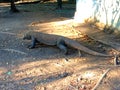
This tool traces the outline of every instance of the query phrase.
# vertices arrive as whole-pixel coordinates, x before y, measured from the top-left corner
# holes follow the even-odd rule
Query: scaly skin
[[[32,43],[30,48],[34,48],[35,47],[35,43],[37,42],[47,45],[55,45],[61,49],[63,52],[64,50],[65,55],[67,52],[67,47],[72,47],[72,48],[80,50],[92,55],[106,57],[110,57],[114,55],[108,55],[97,52],[90,49],[82,45],[76,41],[73,40],[63,36],[56,35],[43,33],[39,32],[31,31],[32,32],[28,32],[23,38],[23,39],[32,40]]]

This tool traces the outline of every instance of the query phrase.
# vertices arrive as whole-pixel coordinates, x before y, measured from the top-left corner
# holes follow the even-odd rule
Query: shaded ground
[[[23,34],[29,31],[33,30],[48,33],[56,34],[65,36],[70,38],[76,40],[85,46],[96,51],[109,54],[115,52],[112,48],[99,42],[95,41],[84,35],[75,28],[74,27],[74,23],[72,19],[71,18],[73,17],[75,9],[74,5],[70,4],[65,4],[63,10],[55,10],[55,4],[41,4],[37,3],[39,4],[18,5],[18,8],[22,11],[19,13],[15,13],[15,14],[8,12],[8,7],[3,4],[1,4],[0,11],[0,42],[1,40],[0,47],[0,90],[92,90],[95,86],[101,77],[104,72],[106,72],[107,69],[111,68],[106,77],[104,77],[102,83],[99,84],[97,90],[119,90],[120,86],[120,77],[119,73],[120,73],[119,67],[114,66],[113,58],[105,57],[100,57],[89,55],[81,51],[82,57],[80,57],[77,50],[69,49],[69,55],[66,56],[61,53],[56,47],[47,47],[45,46],[34,49],[26,49],[27,45],[31,42],[27,41],[23,41],[22,38]]]

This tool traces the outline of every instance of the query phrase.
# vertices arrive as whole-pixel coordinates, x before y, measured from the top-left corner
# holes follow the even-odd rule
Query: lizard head
[[[31,40],[31,35],[27,34],[26,33],[23,37],[23,40]]]

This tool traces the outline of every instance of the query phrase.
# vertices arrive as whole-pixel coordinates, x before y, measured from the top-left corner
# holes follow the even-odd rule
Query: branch
[[[102,81],[103,79],[110,70],[112,68],[110,68],[106,70],[104,74],[103,72],[103,74],[100,79],[99,79],[97,83],[92,90],[96,90]]]

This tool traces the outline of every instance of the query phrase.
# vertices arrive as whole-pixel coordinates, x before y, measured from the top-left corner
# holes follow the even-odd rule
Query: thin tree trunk
[[[57,0],[57,5],[58,3],[57,8],[58,9],[62,9],[62,0]]]
[[[14,2],[16,2],[14,0],[10,0],[11,6],[11,11],[14,12],[19,12],[19,11],[16,7]]]

